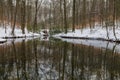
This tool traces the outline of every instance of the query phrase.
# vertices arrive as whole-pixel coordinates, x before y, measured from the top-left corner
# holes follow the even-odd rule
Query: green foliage
[[[28,31],[33,31],[33,27],[34,26],[31,25],[27,26]],[[35,32],[40,32],[41,26],[38,25],[35,29]]]
[[[50,30],[50,34],[62,33],[61,32],[63,31],[58,27],[54,27],[54,28]]]
[[[27,26],[28,31],[32,31],[32,26],[28,25],[30,26]]]

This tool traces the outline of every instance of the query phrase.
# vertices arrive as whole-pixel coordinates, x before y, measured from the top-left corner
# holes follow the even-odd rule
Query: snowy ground
[[[120,53],[120,44],[116,44],[115,42],[109,42],[109,40],[116,41],[116,40],[113,33],[113,29],[111,28],[109,28],[109,38],[108,40],[106,29],[104,28],[99,27],[95,27],[95,28],[91,30],[88,28],[84,29],[81,31],[80,29],[76,29],[75,32],[70,31],[69,30],[67,34],[63,33],[58,34],[54,35],[53,36],[53,37],[61,39],[64,41],[66,41],[72,43],[78,44],[89,45],[100,48],[104,48],[104,50],[107,46],[107,49],[111,49],[112,50],[115,46],[115,51]],[[117,28],[116,31],[117,41],[120,41],[120,28]],[[87,39],[85,38],[89,38],[90,39]],[[82,39],[80,39],[81,37]],[[85,39],[83,39],[84,37]],[[64,37],[66,38],[63,38]],[[101,40],[102,39],[104,40]]]
[[[2,43],[6,42],[6,39],[1,39],[0,37],[0,43]]]
[[[99,27],[95,27],[95,28],[91,30],[88,28],[82,29],[84,30],[76,29],[75,32],[69,31],[66,35],[65,33],[61,33],[53,36],[56,37],[63,37],[76,38],[85,38],[96,39],[110,40],[115,41],[116,39],[114,35],[113,30],[114,29],[110,28],[108,30],[109,34],[108,32],[109,36],[109,39],[108,39],[106,29],[104,28]],[[120,40],[120,28],[117,28],[115,31],[117,38],[117,40]]]
[[[28,30],[26,28],[25,30],[25,34],[22,34],[22,30],[18,28],[15,28],[15,33],[14,37],[11,33],[12,29],[9,27],[7,27],[6,32],[5,34],[5,28],[1,27],[0,28],[0,38],[6,38],[19,37],[28,37],[35,36],[39,36],[39,34],[26,31]]]
[[[14,37],[11,33],[12,29],[9,24],[8,26],[7,24],[6,29],[4,29],[6,28],[1,26],[0,29],[0,43],[6,42],[6,39],[15,38],[24,38],[28,37],[26,38],[31,37],[39,37],[40,35],[44,35],[44,33],[40,32],[40,34],[36,33],[30,32],[25,28],[25,34],[22,34],[22,30],[19,28],[15,28],[15,30],[14,34],[15,32]]]

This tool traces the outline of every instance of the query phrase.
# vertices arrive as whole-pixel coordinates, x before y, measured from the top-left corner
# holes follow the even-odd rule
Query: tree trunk
[[[22,34],[25,34],[25,30],[26,18],[26,0],[22,0],[21,5],[21,24]]]
[[[14,16],[14,20],[12,29],[12,33],[11,33],[14,37],[14,31],[16,23],[17,11],[19,4],[19,0],[16,0],[16,6]]]
[[[73,21],[72,30],[74,33],[75,29],[75,4],[76,0],[73,0]]]
[[[67,27],[68,29],[67,22],[67,16],[66,11],[67,13],[66,8],[66,0],[64,0],[64,25],[65,33],[67,33]]]
[[[117,37],[115,31],[116,24],[115,26],[116,22],[116,7],[115,6],[116,0],[113,1],[114,10],[113,13],[114,11],[113,16],[113,33],[116,40],[117,40]]]

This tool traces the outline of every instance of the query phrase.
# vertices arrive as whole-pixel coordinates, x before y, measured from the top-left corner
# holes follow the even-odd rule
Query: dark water
[[[112,50],[107,49],[107,47],[106,45],[106,49],[94,48],[96,47],[82,45],[74,44],[69,43],[58,40],[51,39],[50,41],[42,41],[38,39],[35,39],[31,40],[27,40],[29,41],[21,40],[21,42],[16,42],[12,41],[3,45],[0,45],[0,80],[120,80],[120,56],[118,53],[114,53],[114,49]]]

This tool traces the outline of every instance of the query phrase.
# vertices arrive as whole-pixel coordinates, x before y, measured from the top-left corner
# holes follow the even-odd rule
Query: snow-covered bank
[[[15,28],[14,37],[11,33],[12,29],[9,27],[8,26],[5,31],[5,28],[1,27],[0,28],[0,38],[17,38],[28,37],[35,36],[39,36],[39,34],[30,32],[28,32],[28,31],[25,27],[25,34],[22,34],[22,30],[19,28]]]
[[[94,47],[106,49],[107,47],[107,49],[111,49],[112,50],[115,46],[115,51],[120,53],[120,44],[115,43],[116,41],[113,31],[112,27],[111,29],[110,27],[108,31],[109,33],[109,39],[108,39],[106,30],[105,28],[95,27],[95,28],[91,30],[88,28],[84,29],[81,31],[80,29],[76,29],[75,32],[69,31],[67,34],[63,33],[58,34],[54,35],[53,36],[53,37],[61,39],[63,41],[65,41],[76,44],[81,44],[90,46],[94,46]],[[116,31],[117,40],[119,43],[120,39],[120,28],[118,28],[114,31]]]
[[[67,38],[78,39],[94,39],[107,41],[120,41],[120,28],[117,28],[115,31],[115,35],[116,33],[117,40],[116,39],[114,35],[113,30],[112,28],[109,28],[108,31],[109,38],[108,39],[106,28],[96,27],[95,28],[91,30],[88,28],[82,29],[84,30],[76,29],[74,32],[70,31],[66,34],[64,33],[57,34],[53,36],[58,38],[59,37]]]
[[[12,30],[11,26],[10,25],[6,25],[6,28],[1,26],[0,27],[0,43],[3,43],[7,41],[6,39],[16,38],[20,38],[33,37],[37,37],[41,35],[37,33],[29,32],[25,27],[25,34],[22,34],[22,30],[21,29],[16,27],[14,31],[14,35],[11,34]]]
[[[6,42],[6,39],[0,39],[0,43],[2,43]]]
[[[36,38],[41,37],[39,38],[43,37],[45,40],[48,35],[49,37],[49,30],[47,29],[43,29],[38,33],[34,33],[27,30],[27,28],[25,28],[25,34],[22,34],[22,30],[19,28],[15,27],[14,34],[14,35],[11,34],[12,30],[11,26],[10,25],[6,25],[6,28],[1,26],[0,27],[0,43],[4,43],[5,42],[9,40],[7,39],[11,39],[22,38],[29,38],[27,39],[31,38],[35,38],[38,37]]]

